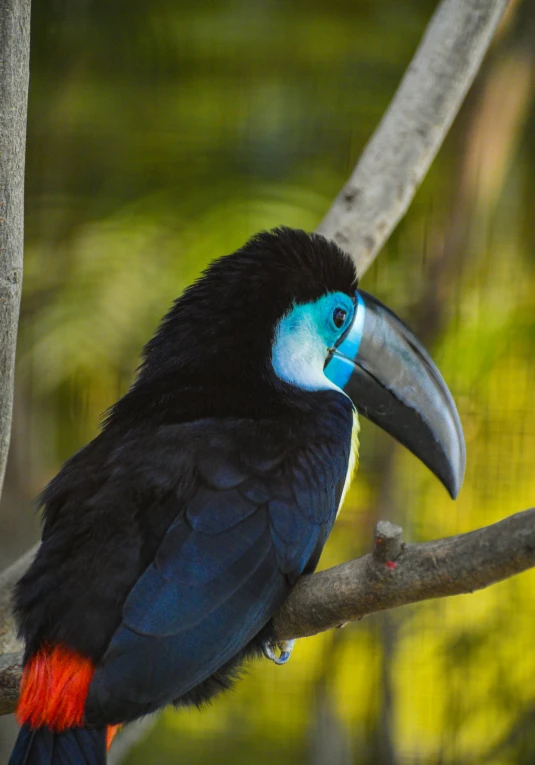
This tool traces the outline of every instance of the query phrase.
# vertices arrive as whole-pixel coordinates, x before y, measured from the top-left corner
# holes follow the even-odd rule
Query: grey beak
[[[358,289],[356,309],[352,324],[337,344],[326,364],[325,375],[351,398],[358,411],[391,435],[412,452],[438,477],[453,498],[458,495],[464,478],[466,454],[463,430],[453,398],[439,371],[427,352],[415,336],[396,315],[374,297]]]

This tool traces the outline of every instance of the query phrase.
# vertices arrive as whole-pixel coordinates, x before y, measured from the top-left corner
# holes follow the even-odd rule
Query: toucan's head
[[[465,455],[463,433],[452,397],[436,366],[410,330],[378,300],[357,289],[357,275],[351,258],[332,242],[319,235],[283,228],[258,234],[241,249],[212,263],[197,282],[190,286],[175,303],[155,337],[147,345],[139,383],[172,379],[182,385],[232,389],[244,392],[288,385],[299,392],[338,388],[350,397],[358,410],[404,444],[438,476],[453,497],[457,495],[463,479]]]
[[[327,358],[327,352],[348,325],[353,311],[357,281],[353,261],[333,243],[318,235],[309,235],[299,230],[282,228],[271,232],[263,232],[254,237],[239,250],[213,262],[196,282],[186,289],[164,320],[159,332],[148,345],[145,352],[147,372],[161,377],[169,369],[195,384],[215,382],[220,386],[228,384],[242,388],[259,384],[259,380],[275,379],[273,368],[273,353],[284,365],[295,345],[296,332],[306,341],[311,363],[315,362],[326,385],[322,370]],[[336,307],[338,295],[347,313],[344,328],[332,325],[332,312]],[[286,327],[293,323],[293,331],[285,335],[288,344],[277,342],[281,322]],[[303,331],[298,333],[298,324]]]

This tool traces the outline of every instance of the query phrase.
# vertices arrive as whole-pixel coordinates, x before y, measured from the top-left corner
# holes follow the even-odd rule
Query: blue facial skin
[[[347,329],[353,319],[355,307],[351,298],[344,293],[328,293],[312,303],[295,305],[280,321],[276,331],[272,354],[272,362],[275,373],[283,380],[306,390],[338,389],[342,387],[336,378],[328,378],[324,373],[325,362],[329,351]],[[340,310],[345,312],[345,318],[341,327],[336,327],[335,318]]]
[[[336,353],[330,360],[325,369],[325,376],[339,388],[343,390],[347,384],[354,370],[353,360],[357,358],[363,334],[366,314],[366,306],[361,296],[357,291],[356,295],[357,301],[355,318],[349,331],[343,341],[336,349]]]

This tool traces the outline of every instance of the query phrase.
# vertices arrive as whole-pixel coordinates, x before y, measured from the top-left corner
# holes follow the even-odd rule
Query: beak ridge
[[[438,369],[427,352],[412,332],[398,317],[378,300],[364,291],[358,290],[354,320],[349,329],[337,343],[325,368],[325,375],[350,397],[359,412],[379,426],[414,453],[441,481],[454,499],[458,494],[464,477],[466,455],[463,430],[453,398]]]

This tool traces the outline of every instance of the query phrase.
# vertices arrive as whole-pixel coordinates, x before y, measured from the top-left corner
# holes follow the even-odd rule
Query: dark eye
[[[332,318],[334,325],[338,328],[342,328],[346,320],[347,316],[347,311],[340,307],[336,307],[333,312]]]

